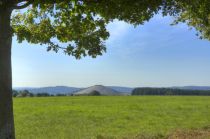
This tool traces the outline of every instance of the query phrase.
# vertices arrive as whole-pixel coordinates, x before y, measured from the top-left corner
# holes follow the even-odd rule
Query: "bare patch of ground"
[[[173,133],[169,135],[167,139],[210,139],[210,130],[206,130],[202,129],[203,130],[192,130],[186,131],[178,130]]]
[[[210,126],[208,127],[207,127],[200,129],[183,130],[177,130],[173,132],[166,136],[160,135],[153,136],[149,136],[141,135],[134,138],[135,139],[210,139]]]
[[[184,130],[177,130],[173,132],[166,136],[160,134],[154,135],[147,135],[141,134],[134,137],[114,138],[116,137],[104,137],[99,135],[97,138],[98,139],[210,139],[210,126],[205,128],[200,129]]]

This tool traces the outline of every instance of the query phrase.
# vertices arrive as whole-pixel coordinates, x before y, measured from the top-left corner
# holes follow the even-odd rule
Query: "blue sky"
[[[147,86],[156,87],[179,86],[191,85],[210,86],[210,80],[209,76],[210,72],[210,41],[198,39],[194,30],[189,30],[185,24],[180,24],[176,26],[169,26],[173,19],[170,17],[162,17],[158,15],[148,22],[135,28],[133,26],[123,22],[115,21],[107,26],[111,36],[106,42],[107,49],[107,53],[94,59],[87,57],[80,60],[65,55],[61,52],[57,54],[53,52],[46,52],[46,46],[33,45],[26,43],[18,44],[15,37],[13,39],[13,53],[12,57],[13,63],[13,87],[32,87],[55,86],[62,85],[80,87],[86,87],[97,84],[118,86],[139,87]]]

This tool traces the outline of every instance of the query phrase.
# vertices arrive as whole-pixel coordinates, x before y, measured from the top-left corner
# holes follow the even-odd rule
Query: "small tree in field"
[[[210,0],[129,0],[0,0],[0,139],[14,139],[15,137],[13,114],[12,95],[11,50],[12,38],[13,34],[17,36],[17,41],[20,43],[24,41],[35,44],[46,45],[49,52],[51,50],[57,52],[59,50],[63,50],[65,54],[73,56],[79,59],[84,56],[88,55],[95,58],[98,55],[102,55],[106,50],[103,42],[110,36],[106,29],[106,25],[114,19],[122,20],[131,24],[136,25],[142,24],[147,21],[161,10],[163,15],[171,15],[176,17],[174,24],[180,22],[184,22],[198,30],[198,35],[203,38],[210,39]],[[25,9],[22,11],[14,11],[17,9]]]

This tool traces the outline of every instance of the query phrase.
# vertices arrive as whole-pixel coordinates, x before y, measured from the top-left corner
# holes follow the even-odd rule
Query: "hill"
[[[96,86],[92,86],[88,88],[82,90],[78,92],[74,93],[74,95],[89,95],[94,92],[99,92],[101,96],[102,95],[123,95],[115,90],[111,89],[111,88],[100,85],[94,85]]]
[[[187,90],[210,90],[210,86],[185,86],[181,87],[173,87],[175,88]]]
[[[108,87],[119,92],[126,94],[130,94],[134,88],[128,87],[114,86],[106,86]]]
[[[41,93],[57,94],[72,94],[81,90],[86,89],[88,88],[71,87],[65,86],[55,86],[53,87],[42,87],[38,88],[28,87],[18,87],[14,88],[14,90],[18,90],[19,91],[24,90],[28,90],[32,93],[36,93],[34,94]],[[133,88],[126,87],[114,86],[106,86],[106,87],[111,89],[117,92],[122,92],[124,94],[130,94],[132,92]]]
[[[57,86],[53,87],[47,87],[33,88],[29,87],[25,88],[27,87],[23,88],[25,87],[17,88],[13,88],[16,90],[20,90],[18,91],[23,90],[28,90],[30,92],[35,94],[40,93],[44,93],[55,94],[53,95],[58,94],[71,94],[78,91],[82,89],[82,88],[71,87],[63,86]]]

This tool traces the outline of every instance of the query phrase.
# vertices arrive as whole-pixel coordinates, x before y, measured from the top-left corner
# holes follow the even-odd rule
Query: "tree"
[[[19,91],[18,95],[16,96],[19,97],[33,97],[34,95],[27,90],[22,90],[24,91]]]
[[[194,95],[209,96],[210,94],[210,90],[193,90],[173,88],[136,88],[132,91],[131,95],[192,95],[196,96]]]
[[[48,51],[52,50],[58,53],[58,50],[63,50],[65,54],[73,56],[79,59],[84,56],[88,55],[95,58],[98,55],[102,55],[106,50],[104,42],[109,36],[106,26],[109,22],[115,19],[122,20],[134,25],[142,24],[147,21],[160,11],[161,11],[163,15],[169,15],[177,17],[174,23],[185,22],[190,26],[195,27],[198,31],[198,35],[206,39],[210,39],[210,25],[209,27],[210,19],[210,0],[141,0],[143,1],[138,0],[0,0],[0,139],[15,139],[12,99],[12,84],[11,61],[11,52],[12,36],[16,34],[18,42],[26,41],[33,44],[48,45],[47,49]],[[23,9],[27,9],[23,11],[13,11],[17,9]]]
[[[13,97],[17,97],[18,93],[18,91],[14,90],[13,91]]]
[[[42,93],[37,93],[36,96],[39,97],[47,97],[52,95],[49,94],[44,92]]]

